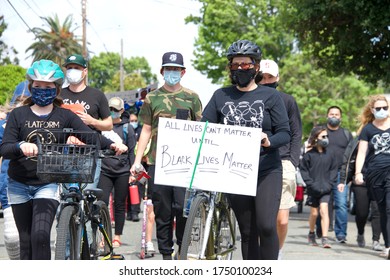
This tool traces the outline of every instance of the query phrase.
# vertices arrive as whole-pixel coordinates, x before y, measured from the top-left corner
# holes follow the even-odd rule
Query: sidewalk
[[[288,235],[283,251],[282,260],[385,260],[379,256],[379,252],[371,250],[372,241],[371,238],[371,226],[369,222],[366,226],[365,234],[366,244],[366,248],[359,248],[356,242],[357,232],[354,220],[354,216],[349,215],[347,242],[346,244],[340,244],[336,243],[333,232],[329,233],[332,249],[325,249],[319,246],[315,247],[307,245],[309,207],[303,206],[303,213],[297,213],[297,208],[292,208],[290,214],[290,219]],[[138,257],[141,241],[141,234],[142,218],[139,222],[125,221],[124,234],[122,238],[122,246],[114,251],[124,255],[126,260],[140,260]],[[4,221],[2,217],[2,212],[0,209],[0,260],[7,260],[8,258],[4,244],[4,238],[3,234],[4,228]],[[236,252],[232,255],[235,260],[241,260],[240,241]],[[154,257],[144,260],[161,260],[162,256],[157,252]],[[52,234],[52,245],[54,244],[55,234],[55,227],[53,227]],[[157,250],[157,243],[154,234],[153,242]]]

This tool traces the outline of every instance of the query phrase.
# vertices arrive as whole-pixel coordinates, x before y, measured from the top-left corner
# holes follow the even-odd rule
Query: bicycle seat
[[[102,198],[103,194],[103,190],[98,188],[90,188],[85,190],[84,189],[84,194],[87,196],[92,195],[96,196],[98,200]]]

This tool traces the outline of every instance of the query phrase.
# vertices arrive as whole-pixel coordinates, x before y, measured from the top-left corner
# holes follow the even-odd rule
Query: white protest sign
[[[195,189],[256,196],[257,180],[261,140],[261,129],[208,123],[199,156],[198,162],[191,187]],[[190,185],[203,133],[206,123],[166,118],[159,118],[157,146],[155,180],[156,184],[184,187],[188,188]]]

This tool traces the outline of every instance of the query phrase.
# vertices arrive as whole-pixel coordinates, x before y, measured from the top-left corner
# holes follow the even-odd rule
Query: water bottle
[[[191,204],[195,196],[196,190],[195,190],[191,188],[187,188],[184,200],[183,215],[183,217],[187,218],[189,214],[190,210]]]

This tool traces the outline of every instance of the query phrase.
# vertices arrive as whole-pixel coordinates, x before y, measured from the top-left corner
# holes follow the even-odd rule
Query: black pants
[[[162,185],[155,185],[154,183],[155,165],[150,165],[148,172],[151,177],[148,184],[152,194],[152,200],[154,208],[157,240],[159,252],[164,255],[172,254],[173,250],[173,221],[176,216],[176,228],[175,232],[177,245],[181,246],[182,239],[185,227],[185,224],[187,219],[183,217],[183,208],[186,189],[187,188]]]
[[[20,260],[51,260],[51,253],[50,240],[51,230],[59,203],[58,201],[51,199],[34,199],[25,203],[12,205],[12,209],[16,225],[19,233],[20,247]]]
[[[268,260],[277,260],[279,251],[279,242],[276,225],[277,215],[279,210],[282,188],[282,173],[271,173],[258,179],[257,193],[255,197],[250,196],[230,194],[229,196],[230,202],[236,216],[239,226],[241,237],[242,256],[244,260],[253,260],[257,259]]]
[[[355,205],[356,213],[355,220],[358,232],[360,235],[364,234],[364,230],[368,217],[371,207],[371,215],[372,237],[372,241],[379,241],[381,232],[380,217],[378,207],[376,201],[372,200],[370,195],[369,190],[366,186],[352,185],[352,190],[354,194],[355,201]]]
[[[126,201],[128,193],[128,185],[129,175],[126,175],[117,177],[113,176],[113,177],[105,175],[106,174],[101,173],[98,185],[98,189],[99,188],[103,190],[103,196],[102,200],[109,206],[109,201],[110,193],[113,192],[114,207],[115,229],[115,235],[122,235],[125,221],[126,205]]]

